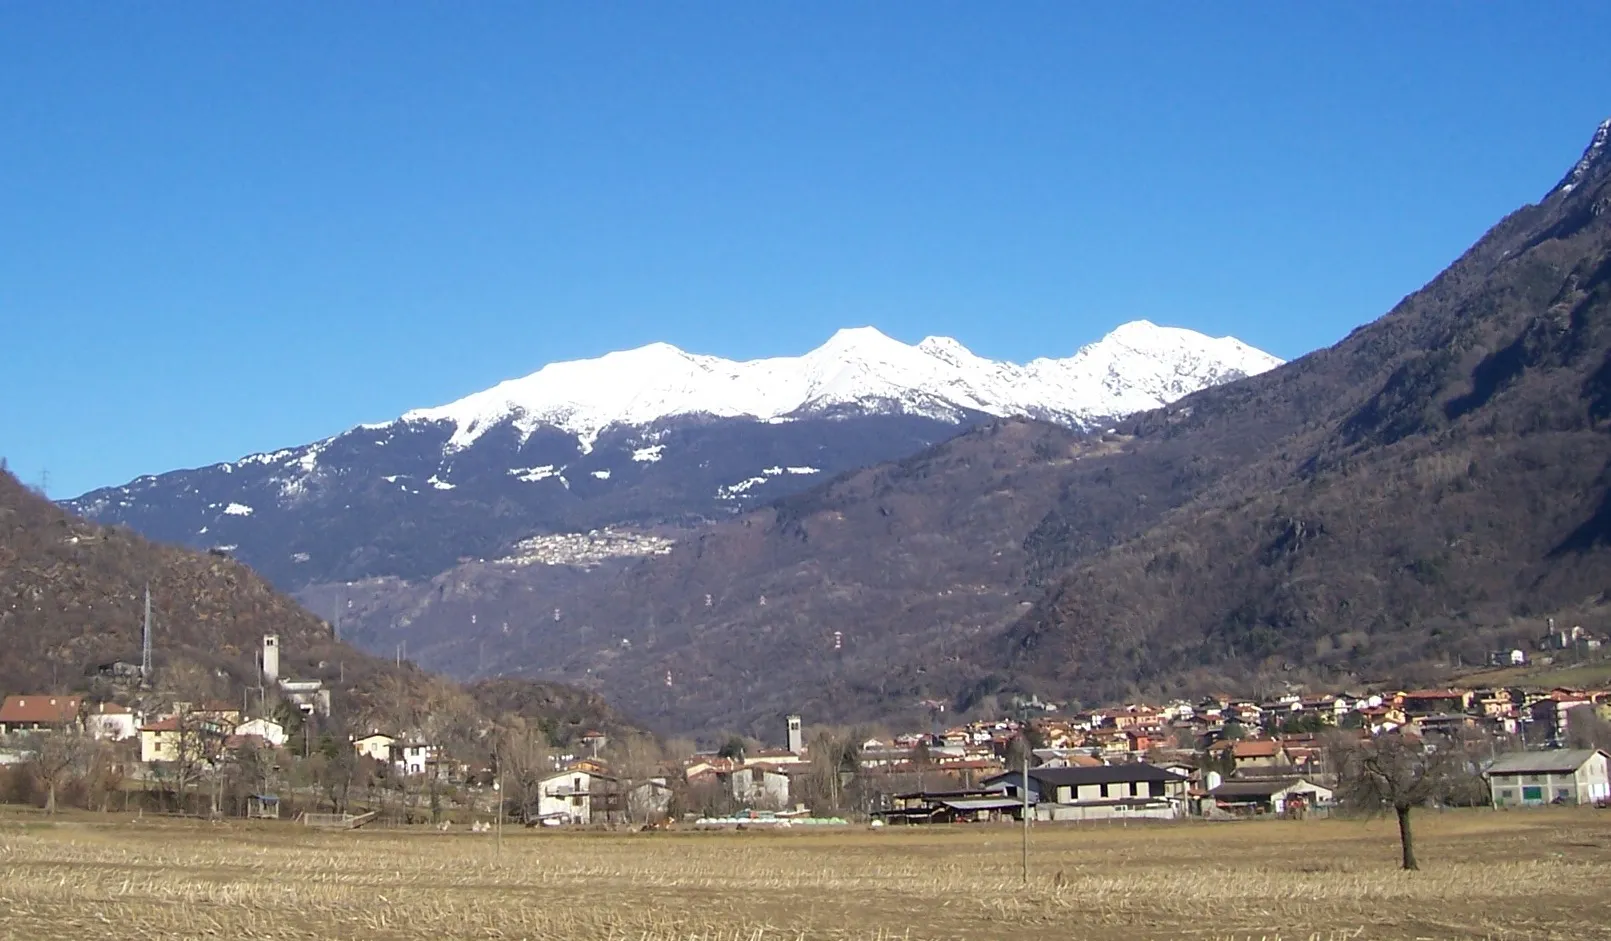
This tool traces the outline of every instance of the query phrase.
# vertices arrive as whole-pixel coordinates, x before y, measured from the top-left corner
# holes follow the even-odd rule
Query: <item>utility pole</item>
[[[1021,790],[1022,794],[1021,863],[1021,874],[1022,882],[1026,887],[1029,882],[1029,834],[1031,809],[1029,787],[1029,764],[1031,745],[1028,733],[1028,707],[1020,701],[1020,718],[1021,726],[1019,731],[1022,748]]]
[[[150,689],[152,674],[151,635],[151,601],[148,581],[145,585],[144,598],[144,610],[142,644],[141,681],[144,688]]]
[[[1022,795],[1023,799],[1022,820],[1021,863],[1023,884],[1027,886],[1029,879],[1029,865],[1028,861],[1029,845],[1030,808],[1029,791],[1029,753],[1027,736],[1025,737],[1022,770]]]

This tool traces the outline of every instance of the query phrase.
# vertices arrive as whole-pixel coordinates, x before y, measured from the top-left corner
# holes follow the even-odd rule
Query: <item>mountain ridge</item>
[[[703,530],[668,553],[592,580],[554,571],[454,572],[415,594],[405,619],[371,621],[381,641],[394,630],[456,672],[488,669],[614,688],[648,719],[667,727],[751,726],[795,708],[847,722],[900,713],[919,721],[928,701],[963,711],[1018,692],[1083,703],[1233,690],[1357,688],[1374,681],[1426,684],[1541,636],[1550,617],[1603,632],[1611,621],[1611,279],[1611,158],[1593,142],[1563,188],[1507,215],[1425,286],[1335,345],[1245,381],[1215,386],[1116,422],[1102,434],[1057,436],[1052,425],[997,419],[912,456],[837,477]],[[547,621],[534,598],[562,600],[566,617]]]
[[[1269,367],[1279,361],[1231,338],[1211,338],[1183,329],[1132,321],[1064,360],[1041,359],[1022,366],[977,358],[957,341],[933,336],[908,346],[867,327],[844,330],[805,356],[734,363],[657,344],[586,360],[558,363],[440,407],[413,410],[390,422],[361,425],[317,442],[198,468],[141,477],[121,487],[102,488],[63,504],[88,519],[124,524],[161,541],[231,552],[283,588],[375,577],[429,578],[467,560],[498,558],[529,537],[627,527],[661,536],[734,515],[859,467],[911,454],[994,417],[1023,415],[1086,427]]]
[[[1397,671],[1428,681],[1505,645],[1524,645],[1541,634],[1548,614],[1601,631],[1611,622],[1611,585],[1604,581],[1611,482],[1611,170],[1611,120],[1601,124],[1573,170],[1540,200],[1508,214],[1425,287],[1335,345],[1232,388],[1213,389],[1119,424],[1138,437],[1138,456],[1170,440],[1189,442],[1210,462],[1229,454],[1227,427],[1245,436],[1233,471],[1179,504],[1146,531],[1099,552],[1070,552],[1045,598],[1005,635],[1005,670],[1050,685],[1074,684],[1104,698],[1182,682],[1227,684],[1226,668],[1244,683],[1305,679],[1352,682]]]
[[[1065,359],[1038,358],[1023,365],[979,357],[953,338],[930,336],[914,345],[904,344],[869,326],[841,329],[816,349],[800,356],[738,361],[684,351],[668,343],[655,343],[590,359],[558,362],[439,407],[410,410],[400,422],[448,421],[456,425],[448,447],[459,450],[502,421],[513,421],[524,433],[543,424],[577,434],[585,448],[610,425],[646,425],[672,416],[693,414],[775,420],[797,413],[879,401],[928,417],[951,418],[959,408],[996,416],[1019,415],[1076,423],[1126,414],[1235,375],[1253,375],[1278,365],[1280,360],[1230,337],[1216,338],[1140,320],[1126,323]],[[1155,376],[1145,369],[1148,357],[1159,367]]]

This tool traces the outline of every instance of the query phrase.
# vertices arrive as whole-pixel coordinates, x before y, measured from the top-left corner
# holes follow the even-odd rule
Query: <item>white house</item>
[[[1300,809],[1329,806],[1333,799],[1333,789],[1297,777],[1273,777],[1252,779],[1235,778],[1218,783],[1209,789],[1203,802],[1203,808],[1212,807],[1230,812],[1283,814],[1290,809],[1296,812]]]
[[[1496,807],[1519,806],[1538,806],[1552,803],[1587,804],[1611,799],[1611,758],[1606,751],[1597,749],[1557,750],[1500,755],[1486,771],[1490,786],[1492,803]]]
[[[319,680],[297,680],[281,679],[278,684],[283,696],[307,715],[317,714],[326,717],[330,716],[331,704],[331,691]]]
[[[277,748],[284,746],[287,740],[287,733],[282,725],[269,719],[263,718],[254,718],[235,726],[234,732],[235,736],[255,736],[262,739],[270,745]]]
[[[428,744],[417,742],[405,742],[395,745],[396,758],[394,764],[400,772],[406,775],[424,774],[429,766],[436,760],[436,748]]]
[[[393,737],[377,731],[366,736],[354,739],[352,743],[355,751],[360,757],[366,757],[384,763],[390,763],[392,759],[392,751],[397,739]]]
[[[1043,820],[1083,820],[1125,818],[1174,819],[1182,814],[1187,790],[1187,778],[1143,761],[1122,764],[1091,767],[1033,768],[1028,771],[1028,787],[1036,818]],[[983,780],[982,788],[1003,790],[1007,797],[1021,798],[1025,779],[1022,772],[1011,771]]]
[[[672,792],[665,778],[653,778],[631,788],[626,794],[627,810],[630,820],[659,820],[666,816],[670,808]]]
[[[595,792],[601,790],[595,782],[596,776],[584,770],[560,771],[538,781],[538,813],[541,818],[571,824],[586,825],[592,821],[592,798]]]
[[[106,741],[122,741],[139,736],[140,721],[138,716],[129,708],[113,703],[102,703],[89,716],[85,728],[94,739]]]
[[[736,802],[749,808],[778,810],[788,806],[790,798],[789,776],[777,767],[769,765],[755,765],[737,769],[726,776],[726,783],[729,793]]]

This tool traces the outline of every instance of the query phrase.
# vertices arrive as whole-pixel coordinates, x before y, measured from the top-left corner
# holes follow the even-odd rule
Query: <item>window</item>
[[[1109,786],[1105,783],[1099,784],[1099,795],[1101,798],[1105,798],[1109,797]]]
[[[1556,788],[1556,798],[1558,799],[1565,800],[1570,799],[1570,789],[1566,788]]]
[[[1505,803],[1515,799],[1515,788],[1504,787],[1496,790],[1496,801],[1499,803]]]
[[[1522,799],[1525,801],[1543,801],[1543,788],[1538,786],[1524,786],[1522,789]]]

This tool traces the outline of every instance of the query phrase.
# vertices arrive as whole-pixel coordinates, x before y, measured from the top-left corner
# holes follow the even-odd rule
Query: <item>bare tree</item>
[[[1411,819],[1414,808],[1442,799],[1457,785],[1466,763],[1465,749],[1453,738],[1430,743],[1396,731],[1343,747],[1335,762],[1339,772],[1339,796],[1348,808],[1371,814],[1392,810],[1397,820],[1401,845],[1403,870],[1417,870]]]
[[[432,823],[440,822],[442,811],[441,803],[444,766],[457,766],[466,761],[477,748],[479,719],[473,701],[457,687],[441,682],[433,683],[424,700],[421,728],[426,744],[431,747],[433,759],[428,772],[430,810]]]
[[[92,741],[78,729],[68,728],[36,735],[34,739],[34,770],[47,794],[45,812],[52,815],[56,813],[58,788],[76,775],[82,773],[91,752]]]
[[[668,779],[665,774],[666,753],[658,741],[651,736],[643,734],[624,733],[612,741],[610,753],[610,770],[622,792],[621,810],[628,824],[648,824],[660,818],[669,810]]]
[[[1602,716],[1593,706],[1584,705],[1571,709],[1567,714],[1567,733],[1568,747],[1576,749],[1611,749],[1611,722]]]
[[[357,753],[331,737],[321,740],[320,746],[308,760],[310,767],[310,776],[327,800],[333,813],[346,813],[351,787],[358,773]]]
[[[809,744],[810,770],[806,780],[809,788],[808,799],[821,813],[831,815],[839,813],[845,805],[845,787],[848,778],[852,778],[858,770],[857,754],[858,748],[853,738],[855,732],[823,729],[815,734]]]
[[[540,780],[554,772],[553,754],[546,732],[521,716],[510,714],[500,719],[494,732],[494,762],[503,785],[502,798],[517,807],[523,818],[539,803]]]
[[[113,794],[125,793],[125,807],[127,795],[124,789],[124,767],[126,762],[133,760],[133,744],[120,745],[112,742],[96,741],[90,744],[85,779],[88,792],[87,800],[93,800],[96,809],[103,813],[109,810]]]

